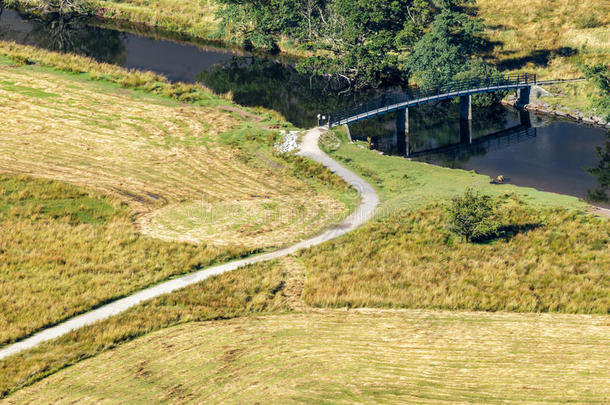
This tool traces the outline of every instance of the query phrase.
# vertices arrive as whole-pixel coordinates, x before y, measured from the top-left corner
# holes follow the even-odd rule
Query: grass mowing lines
[[[187,324],[156,332],[62,371],[8,398],[9,402],[17,404],[26,401],[64,403],[105,400],[135,402],[254,402],[299,403],[305,402],[414,403],[462,402],[509,403],[568,401],[581,402],[602,402],[610,393],[605,382],[609,376],[605,362],[610,353],[608,328],[603,317],[434,312],[430,311],[369,311],[324,311],[316,313],[285,315],[262,315],[231,320]]]
[[[185,322],[232,318],[252,314],[288,311],[291,294],[283,289],[290,277],[290,267],[285,267],[282,260],[259,264],[211,278],[204,283],[190,286],[177,292],[148,301],[117,316],[64,335],[56,340],[44,343],[36,348],[19,354],[0,362],[0,398],[5,395],[79,361],[105,351],[132,339],[158,329]]]
[[[108,195],[120,209],[99,224],[95,207],[90,209],[59,195],[41,202],[23,203],[12,200],[0,227],[2,246],[0,345],[20,338],[110,300],[174,276],[247,254],[296,241],[305,233],[315,233],[332,224],[346,214],[346,205],[331,196],[346,191],[312,178],[297,178],[289,165],[272,156],[263,144],[253,147],[258,154],[242,159],[251,152],[222,145],[218,139],[224,133],[246,125],[241,119],[213,106],[194,106],[141,93],[132,98],[133,92],[102,82],[92,82],[80,77],[36,66],[14,66],[2,61],[0,65],[0,80],[15,83],[27,82],[29,88],[59,95],[32,101],[18,89],[1,87],[0,96],[12,102],[0,106],[2,130],[0,134],[0,171],[17,177],[24,174],[38,178],[58,180]],[[266,201],[281,206],[303,206],[309,221],[286,221],[280,226],[263,216],[256,229],[242,229],[244,224],[234,217],[233,230],[197,238],[200,246],[156,240],[138,233],[132,219],[143,221],[158,209],[201,201],[204,196],[215,202],[256,201],[263,194]],[[115,68],[89,63],[83,66],[114,72],[117,80],[147,77],[139,74],[115,72]],[[190,218],[174,215],[175,225],[192,232]],[[39,189],[44,180],[21,180],[21,189]],[[39,204],[51,217],[31,216]],[[321,200],[334,209],[319,216]],[[243,238],[244,233],[256,234],[256,246]],[[74,223],[79,218],[91,218],[91,223]],[[41,58],[55,58],[57,54],[41,53]],[[214,230],[225,224],[211,224]],[[157,228],[148,235],[156,238]]]
[[[61,81],[52,82],[53,74],[43,72],[38,76],[31,76],[30,84],[41,88],[52,87],[55,92],[62,94],[62,100],[48,105],[33,105],[20,99],[18,95],[8,95],[14,99],[10,119],[11,129],[2,136],[7,140],[3,148],[18,156],[4,170],[30,173],[54,178],[61,172],[66,174],[59,179],[97,188],[104,192],[116,193],[126,199],[137,212],[152,212],[164,203],[174,206],[196,202],[207,196],[222,201],[242,201],[250,195],[263,194],[272,199],[280,198],[291,205],[304,200],[297,195],[306,192],[307,185],[294,180],[286,180],[284,171],[254,170],[252,166],[235,162],[235,153],[214,145],[213,139],[223,132],[240,125],[228,112],[202,107],[160,105],[143,99],[131,99],[124,92],[111,89],[98,92],[96,86],[82,81],[80,91],[64,89]],[[320,192],[316,198],[325,202],[332,209],[316,223],[328,224],[344,209]],[[5,76],[25,77],[26,73],[14,68],[1,72]],[[279,240],[286,241],[286,233],[282,232],[264,245],[271,246]],[[320,203],[315,198],[306,205],[315,212],[319,211]],[[87,106],[87,111],[63,106],[64,99],[74,106],[79,105]],[[111,120],[120,115],[122,120],[113,120],[113,126],[99,126],[98,122]],[[223,243],[231,243],[240,238],[238,233]],[[296,226],[313,225],[313,233],[322,227],[309,223]],[[205,233],[195,240],[201,241],[211,236]],[[299,229],[298,235],[312,230]],[[20,168],[19,161],[28,163]],[[32,166],[33,156],[38,163]],[[193,140],[204,139],[201,143]],[[182,240],[194,240],[190,237]]]

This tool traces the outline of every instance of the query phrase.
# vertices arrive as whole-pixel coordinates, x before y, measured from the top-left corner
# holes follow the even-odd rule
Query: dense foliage
[[[288,39],[306,48],[320,51],[300,63],[301,70],[321,76],[341,77],[349,86],[376,85],[404,85],[414,72],[422,84],[445,82],[468,67],[468,61],[483,43],[479,36],[483,26],[479,20],[468,15],[463,8],[473,0],[302,0],[295,1],[281,0],[221,0],[226,6],[222,11],[223,29],[243,38],[246,44],[278,51],[277,40],[281,38]]]
[[[476,193],[472,189],[468,189],[463,195],[454,197],[448,209],[450,228],[452,231],[462,236],[468,241],[479,241],[497,235],[498,225],[494,219],[494,212],[493,203],[490,197]]]
[[[599,90],[598,98],[594,99],[592,102],[593,106],[599,114],[603,116],[608,120],[610,120],[610,66],[600,63],[590,66],[585,66],[583,69],[588,80],[594,84]]]

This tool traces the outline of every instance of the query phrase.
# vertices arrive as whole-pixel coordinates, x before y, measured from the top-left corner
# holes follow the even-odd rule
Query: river
[[[588,199],[595,204],[608,207],[608,190],[600,186],[600,180],[608,172],[591,170],[603,163],[610,153],[610,140],[607,130],[530,113],[525,117],[514,109],[501,107],[474,111],[474,118],[469,126],[460,125],[456,104],[446,103],[442,105],[417,107],[410,110],[410,132],[407,138],[397,136],[392,115],[370,120],[351,126],[352,137],[370,141],[373,147],[384,152],[449,167],[471,170],[494,177],[501,175],[510,183]],[[27,19],[14,10],[4,9],[0,15],[0,39],[63,52],[72,52],[128,68],[148,70],[162,74],[172,81],[201,82],[217,93],[231,92],[235,102],[248,106],[260,106],[278,111],[290,122],[304,128],[314,126],[316,114],[343,108],[375,96],[374,92],[364,93],[342,92],[341,83],[313,79],[297,72],[288,61],[278,57],[263,57],[238,50],[153,37],[107,28],[81,20],[61,20]]]

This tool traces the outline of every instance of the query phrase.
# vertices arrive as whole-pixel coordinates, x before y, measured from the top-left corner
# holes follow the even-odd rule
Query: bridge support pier
[[[524,107],[530,103],[530,95],[531,87],[524,87],[526,88],[521,88],[517,89],[517,97],[516,106],[520,108]]]
[[[463,144],[471,144],[472,142],[472,121],[470,120],[461,119],[460,122],[460,143]]]
[[[405,108],[397,111],[396,122],[396,127],[397,145],[402,145],[404,139],[405,147],[405,154],[408,155],[409,153],[409,108]],[[401,139],[399,144],[398,139]]]
[[[521,125],[527,128],[531,128],[532,127],[530,114],[528,111],[524,110],[520,110],[519,113],[519,114]]]
[[[472,120],[472,103],[470,94],[465,96],[460,96],[460,103],[459,107],[460,113],[460,119],[463,120]]]
[[[348,124],[346,124],[344,125],[349,141],[352,142],[353,142],[350,129]]]

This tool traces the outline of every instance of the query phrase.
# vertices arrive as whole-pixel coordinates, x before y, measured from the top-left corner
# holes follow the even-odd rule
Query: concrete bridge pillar
[[[460,119],[463,120],[472,120],[472,105],[471,98],[470,94],[465,96],[460,96],[460,104],[459,108],[460,112]]]
[[[530,103],[530,92],[531,88],[529,87],[524,87],[526,88],[521,88],[517,90],[517,97],[516,106],[522,108]]]
[[[405,108],[397,111],[396,122],[396,127],[397,145],[400,145],[398,150],[400,150],[404,139],[405,152],[408,156],[409,142],[409,108]],[[401,139],[400,143],[399,144],[398,139]]]
[[[402,136],[409,133],[409,109],[405,108],[397,111],[396,122],[397,135]]]
[[[350,129],[348,124],[346,124],[344,125],[349,141],[352,142],[353,142]]]

